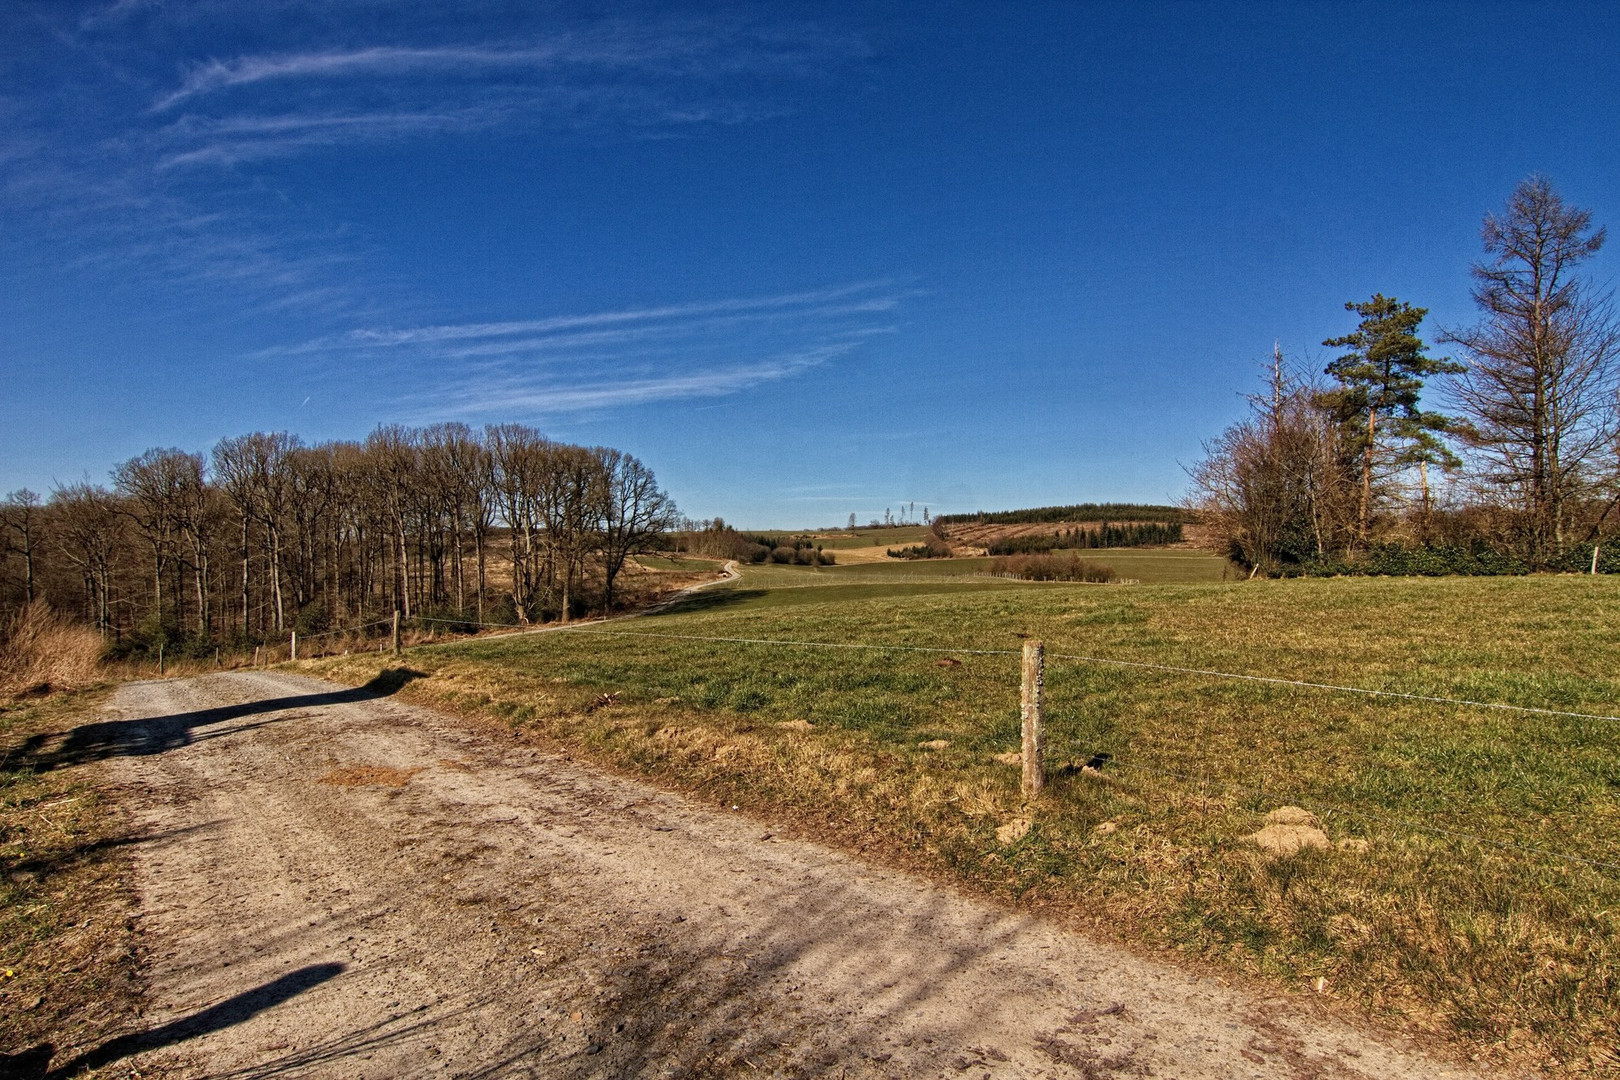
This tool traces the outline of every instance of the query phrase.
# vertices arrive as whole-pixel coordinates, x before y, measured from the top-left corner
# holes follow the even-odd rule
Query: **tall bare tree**
[[[540,502],[550,442],[537,431],[521,424],[505,424],[486,428],[485,445],[489,454],[493,496],[500,516],[507,526],[511,549],[511,598],[516,617],[525,624],[529,621],[538,584],[537,567],[538,550],[544,526]]]
[[[41,499],[36,493],[25,487],[7,494],[4,504],[0,504],[0,518],[9,533],[14,533],[19,545],[17,549],[24,559],[24,594],[27,602],[32,603],[36,598],[35,551],[41,523]]]
[[[49,505],[54,517],[54,541],[62,555],[81,574],[85,616],[106,637],[113,628],[113,606],[112,585],[115,559],[122,544],[121,529],[123,522],[112,493],[86,482],[53,489]]]
[[[248,544],[249,522],[262,525],[268,564],[268,585],[274,618],[273,629],[279,633],[286,628],[284,577],[286,522],[292,487],[288,456],[302,445],[298,437],[284,432],[270,433],[258,432],[221,441],[213,450],[214,469],[242,518],[243,619],[246,627],[250,612],[250,554]]]
[[[176,449],[154,448],[117,466],[113,471],[114,488],[123,498],[121,508],[135,524],[152,549],[154,611],[162,618],[164,611],[164,577],[175,555],[174,547],[189,486],[201,483],[201,458]],[[178,599],[176,595],[171,602],[175,604],[178,624]]]
[[[1482,317],[1474,327],[1448,331],[1446,337],[1462,349],[1468,367],[1455,386],[1456,401],[1472,425],[1467,437],[1484,480],[1510,497],[1520,514],[1522,551],[1534,563],[1544,562],[1565,550],[1574,511],[1607,466],[1614,432],[1615,370],[1620,351],[1620,332],[1608,294],[1598,292],[1575,271],[1604,245],[1606,230],[1593,227],[1591,212],[1567,205],[1545,177],[1533,176],[1516,187],[1501,214],[1486,215],[1481,236],[1489,260],[1475,264],[1473,297]]]
[[[611,611],[615,581],[629,555],[647,549],[657,537],[672,527],[675,514],[674,503],[658,487],[652,471],[633,456],[611,448],[596,448],[593,452],[601,469],[603,492],[600,538],[604,578],[604,611]]]

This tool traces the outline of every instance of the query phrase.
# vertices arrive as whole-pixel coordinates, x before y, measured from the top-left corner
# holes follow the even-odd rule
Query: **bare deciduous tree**
[[[1567,205],[1546,178],[1537,176],[1520,183],[1501,214],[1487,215],[1481,235],[1489,260],[1475,265],[1473,296],[1482,316],[1474,327],[1448,331],[1446,338],[1461,347],[1468,367],[1455,386],[1456,402],[1472,424],[1467,439],[1483,478],[1510,497],[1520,514],[1522,554],[1537,564],[1563,552],[1577,500],[1594,490],[1607,466],[1614,432],[1615,365],[1620,353],[1620,334],[1608,295],[1598,293],[1574,271],[1604,245],[1605,229],[1593,228],[1589,211]]]
[[[24,594],[26,602],[31,603],[36,599],[35,550],[41,521],[40,496],[25,487],[7,494],[5,503],[0,505],[0,518],[8,533],[14,533],[18,544],[17,551],[22,555],[24,563]]]
[[[594,452],[602,472],[603,494],[600,540],[604,578],[604,609],[612,610],[614,581],[628,556],[647,549],[652,542],[672,526],[675,513],[674,503],[658,487],[652,471],[632,456],[610,448],[597,448]]]
[[[1356,506],[1355,485],[1341,469],[1336,425],[1329,414],[1318,406],[1316,390],[1290,374],[1280,350],[1274,351],[1266,393],[1251,396],[1251,417],[1230,427],[1218,438],[1204,445],[1205,459],[1189,471],[1194,486],[1189,501],[1226,544],[1229,556],[1255,573],[1274,574],[1285,566],[1319,558],[1348,537]]]
[[[104,489],[84,482],[54,489],[49,504],[53,517],[55,543],[61,554],[81,575],[85,616],[106,637],[113,627],[113,607],[112,586],[116,553],[121,545],[121,517],[114,496]]]

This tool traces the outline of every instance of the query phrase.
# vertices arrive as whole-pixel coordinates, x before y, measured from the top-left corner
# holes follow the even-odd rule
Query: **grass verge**
[[[902,582],[805,589],[748,572],[740,583],[701,593],[702,603],[657,618],[410,652],[410,695],[556,739],[602,761],[717,800],[799,818],[819,832],[1114,935],[1226,965],[1275,984],[1313,990],[1487,1058],[1574,1072],[1615,1070],[1620,976],[1620,722],[1360,695],[1062,658],[1068,654],[1611,716],[1620,714],[1620,608],[1607,581],[1587,579],[1342,579],[1122,588]],[[1018,745],[1017,648],[1026,634],[1047,641],[1051,787],[1033,804],[1019,796],[1017,770],[996,759]],[[1335,847],[1273,858],[1245,840],[1277,805],[1314,809]],[[350,682],[371,680],[388,658],[351,656],[310,666]],[[942,652],[797,647],[780,641],[925,646]],[[1109,754],[1096,775],[1081,766]]]
[[[32,764],[35,753],[52,735],[78,723],[106,697],[107,690],[63,694],[0,707],[0,1075],[41,1075],[49,1059],[68,1060],[129,1025],[138,1004],[131,899],[111,805],[96,784],[94,763],[41,771]]]

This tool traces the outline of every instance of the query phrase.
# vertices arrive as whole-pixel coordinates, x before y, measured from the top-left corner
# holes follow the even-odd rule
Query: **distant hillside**
[[[1147,522],[1184,523],[1187,519],[1186,511],[1174,506],[1146,504],[1088,504],[1082,504],[966,514],[941,514],[935,520],[944,524],[1018,524],[1092,522]]]

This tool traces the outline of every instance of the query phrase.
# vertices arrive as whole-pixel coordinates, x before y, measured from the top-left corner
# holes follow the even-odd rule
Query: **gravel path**
[[[1296,1001],[1264,1000],[818,846],[773,838],[767,825],[467,729],[458,721],[375,694],[281,673],[236,673],[123,686],[107,718],[63,751],[109,754],[133,804],[137,882],[151,1006],[145,1034],[108,1048],[97,1061],[180,1077],[830,1076],[1395,1078],[1470,1076],[1383,1038],[1309,1016]]]

